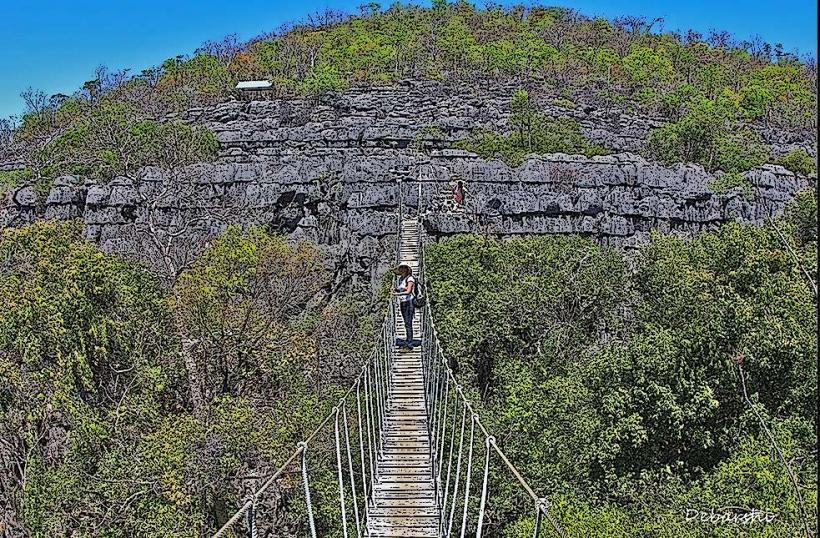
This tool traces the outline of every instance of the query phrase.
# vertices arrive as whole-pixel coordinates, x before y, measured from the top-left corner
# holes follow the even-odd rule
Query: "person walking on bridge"
[[[414,343],[413,332],[413,320],[415,312],[413,301],[416,282],[410,266],[405,263],[401,263],[394,269],[394,273],[397,277],[396,283],[392,295],[398,298],[400,305],[400,309],[404,324],[406,337],[404,341],[397,340],[396,345],[401,347],[402,351],[412,351]]]

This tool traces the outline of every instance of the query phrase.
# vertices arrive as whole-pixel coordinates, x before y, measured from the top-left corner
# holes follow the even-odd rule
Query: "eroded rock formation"
[[[107,250],[134,252],[143,248],[134,241],[133,229],[151,217],[160,225],[172,226],[209,208],[217,210],[198,221],[187,242],[197,248],[230,223],[261,224],[298,238],[306,236],[325,248],[341,279],[351,277],[375,281],[390,257],[384,254],[392,248],[399,199],[407,212],[422,209],[428,234],[435,237],[473,231],[504,236],[533,233],[576,233],[591,236],[604,244],[629,248],[646,241],[651,230],[689,234],[710,230],[731,219],[757,223],[781,212],[788,201],[813,180],[795,175],[781,167],[768,165],[747,173],[754,195],[747,199],[739,189],[715,196],[708,185],[716,178],[696,165],[661,166],[638,156],[648,133],[662,122],[591,106],[560,107],[544,100],[539,105],[550,114],[575,116],[588,137],[616,152],[609,156],[589,158],[559,154],[532,156],[516,169],[451,147],[477,126],[503,130],[507,123],[509,98],[514,88],[455,89],[432,83],[410,83],[399,86],[352,91],[315,100],[229,102],[209,109],[188,111],[186,119],[206,123],[217,135],[221,148],[217,162],[199,165],[187,171],[194,179],[195,193],[166,193],[148,209],[145,204],[167,179],[154,171],[137,185],[128,178],[116,178],[103,186],[68,177],[58,179],[45,201],[29,186],[8,193],[0,208],[0,225],[17,226],[38,218],[82,218],[88,236]],[[776,154],[800,146],[815,154],[814,144],[806,134],[767,132]],[[446,204],[454,179],[464,179],[468,189],[466,212],[452,212]]]

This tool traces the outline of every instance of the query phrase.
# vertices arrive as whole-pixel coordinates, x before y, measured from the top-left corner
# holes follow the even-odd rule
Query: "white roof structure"
[[[253,81],[241,81],[236,84],[236,89],[241,90],[249,91],[258,90],[266,90],[272,88],[273,85],[271,81],[265,80],[257,80]]]

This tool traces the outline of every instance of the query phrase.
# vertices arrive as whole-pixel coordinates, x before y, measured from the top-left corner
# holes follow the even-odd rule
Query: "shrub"
[[[817,170],[816,160],[809,155],[803,148],[795,148],[779,158],[774,162],[793,172],[798,174],[809,175],[815,173]]]
[[[322,64],[312,68],[302,83],[301,87],[303,92],[309,95],[318,95],[333,91],[337,91],[344,88],[345,84],[336,68],[326,64]]]
[[[520,90],[514,94],[510,105],[512,113],[510,120],[511,133],[505,135],[486,130],[476,130],[469,139],[457,142],[456,146],[476,153],[485,158],[499,158],[511,166],[519,166],[527,154],[533,153],[538,154],[555,153],[582,154],[588,156],[608,154],[607,150],[601,146],[591,143],[582,132],[579,123],[572,118],[563,117],[553,118],[538,112],[526,91]]]
[[[23,169],[21,170],[16,170],[0,171],[0,198],[6,195],[5,194],[19,185],[26,180],[31,179],[32,175],[30,169]]]
[[[292,361],[309,354],[310,344],[294,320],[307,310],[310,301],[324,283],[325,276],[318,251],[311,245],[304,242],[292,247],[282,237],[269,234],[256,227],[245,231],[232,225],[197,260],[191,269],[181,276],[175,287],[176,313],[186,328],[186,333],[199,342],[196,352],[202,355],[197,359],[210,372],[218,373],[219,382],[204,385],[207,395],[237,394],[237,386],[244,386],[248,375],[261,376],[264,371],[266,384],[273,390],[285,381],[287,369],[297,367]],[[281,347],[281,340],[290,340],[291,346]]]
[[[146,165],[168,169],[211,160],[215,157],[218,145],[215,135],[207,129],[177,120],[162,122],[146,119],[135,107],[115,101],[107,100],[76,118],[71,126],[52,141],[36,151],[39,166],[38,175],[51,178],[64,174],[72,174],[100,180],[109,180],[118,175],[130,176]]]
[[[669,81],[674,74],[674,70],[670,61],[663,53],[647,47],[636,47],[631,50],[629,54],[623,58],[623,64],[624,68],[634,83],[641,87],[651,87],[656,88]]]
[[[746,171],[766,163],[769,157],[769,151],[762,143],[758,134],[748,129],[741,129],[737,130],[729,130],[718,136],[716,154],[714,160],[714,168],[729,173]]]
[[[737,127],[739,119],[736,98],[731,92],[725,92],[715,100],[696,98],[687,106],[687,110],[677,122],[670,123],[653,131],[647,143],[647,149],[650,155],[665,163],[690,162],[702,164],[708,171],[721,170],[725,172],[742,172],[765,163],[768,157],[768,151],[761,141],[759,135],[750,129]]]
[[[181,107],[212,104],[217,102],[231,90],[235,83],[235,78],[223,61],[213,55],[202,53],[198,53],[187,60],[179,57],[166,60],[162,66],[162,74],[156,86],[165,93],[165,98],[174,101]]]
[[[786,214],[786,218],[794,228],[796,238],[803,243],[817,241],[818,220],[817,205],[817,192],[815,188],[809,188],[797,194],[794,199],[787,207]]]
[[[663,95],[660,99],[660,111],[666,116],[674,120],[679,120],[686,110],[690,103],[702,98],[697,89],[690,84],[684,84]]]
[[[709,188],[714,194],[723,195],[732,189],[738,187],[741,189],[745,198],[751,199],[753,195],[751,183],[741,172],[725,172],[709,183]]]

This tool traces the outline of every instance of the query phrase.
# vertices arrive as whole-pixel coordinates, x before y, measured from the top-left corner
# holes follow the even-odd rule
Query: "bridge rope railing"
[[[243,518],[246,535],[258,537],[258,521],[264,495],[297,464],[304,496],[307,522],[311,538],[319,537],[311,491],[309,454],[321,434],[332,432],[339,511],[339,522],[345,538],[354,533],[358,537],[365,536],[370,511],[376,507],[375,490],[384,443],[385,422],[391,383],[390,374],[395,340],[396,308],[391,300],[381,329],[380,340],[352,384],[332,409],[306,438],[299,442],[281,466],[247,497],[245,501],[212,537],[233,536]],[[486,427],[456,378],[443,351],[428,300],[420,312],[423,337],[422,362],[431,464],[430,475],[434,480],[439,522],[439,536],[482,537],[491,494],[489,479],[491,460],[497,458],[503,464],[502,469],[512,475],[533,504],[534,528],[533,536],[537,538],[545,521],[559,537],[567,536],[550,511],[547,499],[537,496],[524,477],[510,461]],[[476,437],[483,438],[483,467],[480,474],[480,488],[473,492],[473,467],[479,460],[475,450]],[[419,274],[426,279],[424,263],[424,241],[419,242]],[[400,253],[403,211],[399,211],[396,256]],[[465,434],[469,428],[469,441],[465,443]]]
[[[420,242],[420,274],[427,287],[427,300],[422,308],[423,347],[422,366],[425,381],[432,471],[435,483],[436,503],[439,510],[439,536],[448,537],[482,536],[485,529],[485,521],[490,494],[489,471],[493,456],[498,458],[506,471],[513,476],[533,504],[533,537],[538,538],[545,522],[562,538],[566,537],[564,530],[550,511],[550,503],[546,498],[538,496],[520,472],[507,457],[494,437],[486,427],[455,376],[442,348],[432,313],[429,283],[426,279],[424,253],[425,240]],[[483,464],[477,509],[471,515],[470,510],[472,490],[473,466],[477,459],[474,448],[477,436],[483,439]],[[474,522],[474,535],[467,525],[472,515]],[[468,440],[465,444],[465,434],[468,430]]]

